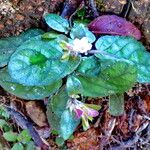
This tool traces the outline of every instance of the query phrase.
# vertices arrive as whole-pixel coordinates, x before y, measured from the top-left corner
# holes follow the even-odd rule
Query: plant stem
[[[65,18],[69,18],[77,9],[83,0],[73,0],[69,1],[71,0],[66,0],[65,5],[61,14],[61,16]]]
[[[87,52],[90,54],[100,54],[102,52],[99,50],[91,50]]]
[[[114,57],[114,56],[102,50],[91,50],[87,52],[90,54],[102,54]]]
[[[110,58],[116,58],[114,57],[118,58],[112,54],[109,53],[102,50],[91,50],[87,52],[89,53],[87,54],[100,54],[106,56],[108,56]]]

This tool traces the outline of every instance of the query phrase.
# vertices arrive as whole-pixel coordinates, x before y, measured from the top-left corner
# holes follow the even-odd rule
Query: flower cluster
[[[85,53],[86,55],[87,51],[88,51],[92,48],[92,44],[90,43],[89,42],[87,38],[88,37],[84,37],[81,39],[76,39],[78,38],[74,39],[72,47],[73,47],[73,51],[79,53]]]
[[[91,122],[93,119],[93,117],[95,117],[99,115],[98,109],[99,111],[100,107],[100,106],[92,104],[86,104],[82,102],[77,100],[76,97],[71,97],[68,101],[67,108],[69,108],[71,112],[74,112],[75,114],[76,119],[82,119],[82,125],[84,130],[86,130],[90,127],[89,123],[89,119]]]
[[[87,54],[88,51],[92,48],[92,44],[88,41],[87,37],[84,37],[81,39],[76,38],[69,43],[68,43],[64,41],[60,42],[62,43],[60,44],[63,49],[68,51],[70,54],[72,52],[76,54],[81,53]]]

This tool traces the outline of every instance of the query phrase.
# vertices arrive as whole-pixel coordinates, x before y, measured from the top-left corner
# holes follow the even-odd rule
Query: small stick
[[[89,0],[89,3],[93,12],[94,18],[96,18],[100,15],[99,14],[97,10],[96,5],[94,1],[95,0]]]
[[[129,16],[132,5],[132,1],[134,0],[127,0],[127,3],[124,5],[122,10],[120,14],[121,17],[128,18],[128,16]]]
[[[64,8],[61,14],[61,16],[65,18],[69,18],[77,9],[82,2],[84,0],[75,0],[77,1],[73,0],[75,1],[71,0],[73,1],[66,0]]]
[[[111,150],[116,150],[123,149],[131,147],[136,144],[139,140],[143,130],[147,128],[149,124],[149,121],[146,121],[146,122],[142,124],[142,125],[134,135],[129,139],[125,141],[123,141],[118,145],[112,147]]]

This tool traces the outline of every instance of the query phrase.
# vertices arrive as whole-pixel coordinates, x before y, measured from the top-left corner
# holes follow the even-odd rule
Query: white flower
[[[92,48],[92,44],[90,43],[89,42],[87,38],[88,37],[84,37],[81,39],[76,39],[78,38],[74,39],[73,43],[72,48],[73,51],[79,53],[88,53],[86,52]]]

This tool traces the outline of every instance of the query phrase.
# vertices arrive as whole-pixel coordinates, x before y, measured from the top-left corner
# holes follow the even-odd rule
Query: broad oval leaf
[[[92,21],[88,26],[90,30],[94,33],[99,34],[108,34],[117,35],[128,36],[132,36],[139,40],[141,37],[141,33],[135,25],[128,21],[124,18],[114,15],[102,15]]]
[[[68,94],[69,95],[74,95],[81,94],[83,89],[82,90],[82,85],[79,79],[78,79],[74,76],[72,75],[68,77],[67,80],[66,86]]]
[[[92,77],[80,75],[78,77],[82,84],[83,88],[83,95],[85,96],[96,97],[103,96],[107,96],[112,94],[125,92],[127,90],[132,87],[136,80],[137,76],[137,72],[135,67],[126,61],[122,59],[116,59],[111,57],[101,56],[101,72],[96,78]]]
[[[50,105],[51,105],[53,110],[56,115],[60,117],[65,109],[66,109],[66,105],[69,98],[67,91],[64,85],[59,91],[59,92],[54,95],[51,99],[50,101]]]
[[[79,38],[77,39],[82,39],[83,37],[87,37],[88,41],[91,43],[93,43],[96,39],[94,35],[91,31],[89,31],[87,27],[86,27],[82,24],[77,24],[77,22],[71,30],[70,35],[70,36],[72,39]]]
[[[52,131],[56,131],[59,135],[60,127],[60,118],[61,116],[58,117],[54,112],[52,109],[52,107],[53,106],[49,105],[47,107],[47,112],[46,112],[49,125],[50,125]]]
[[[61,117],[60,126],[60,136],[64,138],[64,140],[67,140],[72,134],[75,130],[78,125],[79,125],[80,121],[80,120],[75,118],[73,114],[67,109],[63,112],[63,113]]]
[[[29,99],[32,100],[36,100],[40,99],[39,100],[49,96],[54,93],[59,89],[62,84],[61,80],[56,81],[53,83],[49,85],[43,86],[26,86],[18,83],[13,79],[12,79],[7,70],[7,68],[5,68],[0,71],[0,84],[5,90],[14,95],[21,98],[29,100]]]
[[[47,106],[47,115],[48,121],[50,125],[52,130],[56,130],[59,134],[60,132],[60,124],[61,116],[65,109],[66,109],[66,105],[69,97],[68,96],[65,86],[63,86],[59,91],[59,92],[54,95],[49,101],[48,105]]]
[[[68,19],[63,18],[60,16],[56,14],[46,14],[44,17],[45,20],[48,25],[48,26],[57,31],[66,33],[66,35],[69,31],[69,24],[67,20]]]
[[[12,54],[17,48],[18,47],[24,42],[28,40],[33,37],[40,35],[44,33],[45,32],[39,29],[30,29],[17,36],[15,36],[7,38],[0,39],[0,67],[4,67],[3,66],[7,65],[8,62],[10,57]]]
[[[93,54],[93,56],[87,57],[82,57],[82,60],[80,64],[76,70],[76,72],[82,75],[93,77],[97,77],[95,76],[99,75],[101,68],[101,64],[100,59],[96,58]]]
[[[76,69],[80,62],[80,58],[78,55],[77,57],[71,56],[66,60],[62,60],[61,58],[63,54],[61,47],[58,44],[55,40],[51,41],[43,41],[40,37],[36,37],[26,42],[18,48],[14,54],[12,55],[8,66],[9,72],[12,78],[14,78],[18,83],[26,85],[34,86],[34,85],[38,86],[43,85],[48,85],[52,83],[57,80],[59,80],[67,75],[71,73]]]
[[[118,58],[122,59],[123,58],[128,60],[134,64],[137,68],[138,76],[137,81],[140,82],[150,82],[150,53],[146,51],[146,50],[142,44],[133,38],[132,37],[116,36],[104,36],[100,38],[99,38],[97,42],[96,43],[96,49],[101,50],[113,55]],[[96,54],[96,56],[99,56],[99,54]]]

